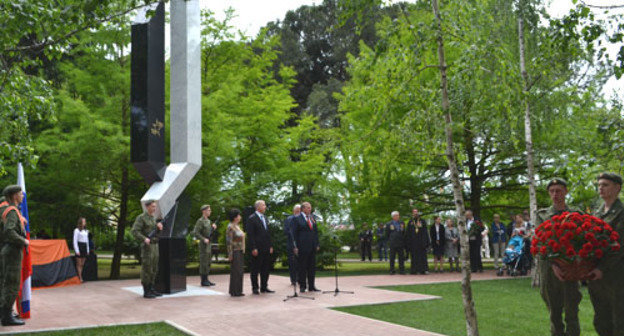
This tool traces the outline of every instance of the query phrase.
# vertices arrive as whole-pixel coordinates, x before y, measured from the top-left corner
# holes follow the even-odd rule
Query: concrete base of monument
[[[439,299],[433,296],[379,289],[373,286],[414,284],[461,281],[461,273],[444,273],[426,275],[394,275],[346,276],[339,279],[340,290],[355,291],[355,295],[323,295],[319,293],[304,293],[316,300],[305,300],[297,299],[284,302],[285,297],[292,294],[293,290],[288,277],[271,275],[268,286],[276,293],[253,295],[248,274],[244,276],[244,297],[234,297],[228,296],[229,275],[211,275],[209,279],[217,285],[209,288],[200,286],[199,276],[187,277],[188,290],[154,300],[142,298],[141,280],[96,281],[74,286],[37,290],[33,292],[31,303],[31,317],[23,327],[0,327],[0,334],[11,334],[44,330],[84,328],[88,327],[166,321],[197,335],[249,336],[253,335],[294,336],[316,335],[333,336],[391,335],[396,336],[432,336],[438,334],[353,315],[329,309],[335,307]],[[316,286],[322,290],[334,291],[335,285],[333,276],[316,279]],[[473,280],[500,279],[492,270],[472,275]]]
[[[175,298],[195,296],[202,296],[225,295],[229,294],[207,289],[205,287],[191,286],[187,286],[185,291],[179,292],[172,294],[163,294],[163,296],[156,298],[158,299]],[[131,287],[123,287],[122,289],[133,293],[142,297],[143,293],[143,286],[133,286]]]

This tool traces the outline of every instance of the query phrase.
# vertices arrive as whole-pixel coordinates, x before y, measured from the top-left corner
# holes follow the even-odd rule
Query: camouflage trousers
[[[605,274],[604,278],[600,280],[589,281],[588,284],[589,295],[593,305],[595,314],[593,323],[596,331],[600,336],[619,336],[624,335],[624,290],[620,283],[622,276],[620,271]]]
[[[4,245],[0,251],[0,261],[2,272],[2,278],[0,281],[1,286],[0,293],[0,308],[4,309],[11,308],[16,300],[20,289],[21,273],[23,253],[23,248],[9,245]]]
[[[578,281],[561,281],[557,278],[552,270],[550,262],[541,258],[538,263],[540,275],[540,293],[549,310],[551,326],[551,336],[580,336],[580,325],[578,317],[579,306],[582,296],[579,287]],[[565,314],[565,326],[563,319],[564,312]]]
[[[211,251],[211,245],[209,244],[205,244],[204,242],[200,242],[199,247],[199,274],[202,275],[208,275],[210,271],[212,254]]]
[[[153,243],[148,245],[142,242],[141,247],[141,263],[142,261],[141,270],[141,283],[144,285],[154,285],[158,271],[159,265],[159,248],[157,243],[155,244]]]

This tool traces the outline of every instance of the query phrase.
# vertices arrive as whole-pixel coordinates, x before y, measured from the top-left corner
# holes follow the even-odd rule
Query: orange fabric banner
[[[30,250],[33,268],[32,283],[33,289],[37,289],[59,287],[80,284],[80,281],[77,275],[75,265],[71,257],[67,244],[65,240],[30,240]]]
[[[35,239],[30,241],[31,255],[32,261],[32,265],[41,265],[51,263],[59,260],[66,257],[70,257],[70,253],[65,240],[39,240]]]

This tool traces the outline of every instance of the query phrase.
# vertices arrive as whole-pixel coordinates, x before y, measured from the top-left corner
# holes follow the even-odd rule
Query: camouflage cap
[[[200,211],[204,211],[206,209],[210,208],[210,205],[206,204],[204,206],[203,204],[200,208]]]
[[[567,182],[563,179],[555,177],[556,178],[551,179],[547,185],[547,191],[551,186],[556,185],[560,185],[567,188]]]
[[[18,192],[21,192],[22,190],[20,186],[18,185],[9,185],[5,187],[2,194],[3,194],[5,198],[7,198],[12,195]]]
[[[621,176],[615,173],[607,172],[599,174],[597,180],[604,179],[609,180],[617,184],[622,185],[623,181]]]

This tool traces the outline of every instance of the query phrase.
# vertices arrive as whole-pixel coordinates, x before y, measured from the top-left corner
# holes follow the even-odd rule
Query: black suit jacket
[[[319,246],[318,231],[316,220],[315,220],[313,215],[311,215],[312,228],[311,230],[305,218],[303,213],[294,218],[293,224],[294,236],[296,244],[300,254],[304,254],[309,253],[316,251],[317,247]]]
[[[446,241],[445,234],[445,229],[444,225],[441,224],[439,227],[439,237],[440,245],[436,245],[436,231],[435,224],[433,224],[430,228],[430,237],[432,242],[432,246],[437,247],[444,246]]]
[[[265,219],[267,222],[267,229],[265,229],[262,221],[255,212],[249,217],[246,226],[247,239],[249,243],[250,250],[256,249],[260,252],[264,252],[268,253],[272,246],[271,239],[268,228],[269,223],[267,218],[265,215]]]
[[[287,218],[284,222],[284,231],[286,238],[287,250],[291,253],[294,247],[294,227],[296,223],[295,218],[298,216],[292,215],[291,215],[287,217]]]

